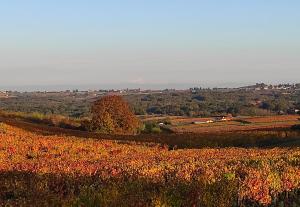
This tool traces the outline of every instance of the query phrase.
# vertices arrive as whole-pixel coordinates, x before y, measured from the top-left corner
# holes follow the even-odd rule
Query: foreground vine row
[[[0,205],[15,206],[152,206],[223,206],[276,205],[281,202],[287,205],[297,204],[298,190],[300,186],[300,148],[249,149],[237,148],[168,150],[168,148],[155,145],[143,145],[136,142],[124,143],[113,141],[89,139],[61,136],[44,136],[2,124],[0,130]]]

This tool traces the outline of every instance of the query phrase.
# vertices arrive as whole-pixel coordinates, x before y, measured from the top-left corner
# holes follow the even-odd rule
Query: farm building
[[[212,123],[215,121],[211,120],[208,120],[204,121],[195,121],[191,123],[193,124],[203,124]]]
[[[0,98],[8,98],[8,93],[3,91],[0,91]]]
[[[217,121],[228,121],[232,120],[232,116],[233,115],[229,114],[226,116],[214,116],[216,122]]]

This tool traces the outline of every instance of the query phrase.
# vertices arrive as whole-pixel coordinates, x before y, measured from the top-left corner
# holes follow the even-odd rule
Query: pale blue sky
[[[131,0],[84,0],[8,0],[0,0],[0,86],[42,85],[123,85],[164,85],[171,84],[209,85],[244,84],[258,82],[300,82],[300,0],[253,0],[249,1],[235,0]]]

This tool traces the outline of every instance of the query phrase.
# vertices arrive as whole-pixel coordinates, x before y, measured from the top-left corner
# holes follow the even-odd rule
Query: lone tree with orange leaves
[[[92,106],[91,111],[92,115],[91,126],[91,130],[103,133],[110,134],[137,134],[140,127],[140,122],[131,110],[128,104],[121,96],[112,95],[110,96],[106,96],[95,102]]]

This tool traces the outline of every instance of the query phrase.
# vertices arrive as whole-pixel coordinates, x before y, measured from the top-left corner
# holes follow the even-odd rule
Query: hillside
[[[289,199],[285,202],[298,202],[296,189],[300,187],[299,161],[300,153],[300,148],[249,149],[239,148],[193,149],[171,150],[162,146],[149,143],[113,141],[97,139],[91,139],[57,135],[43,135],[38,131],[31,130],[32,132],[5,124],[1,124],[0,141],[0,189],[0,205],[22,206],[45,206],[49,205],[84,206],[141,206],[216,206],[230,206],[238,203],[246,205],[251,203],[270,204],[274,197],[281,197],[281,193],[289,191]]]

